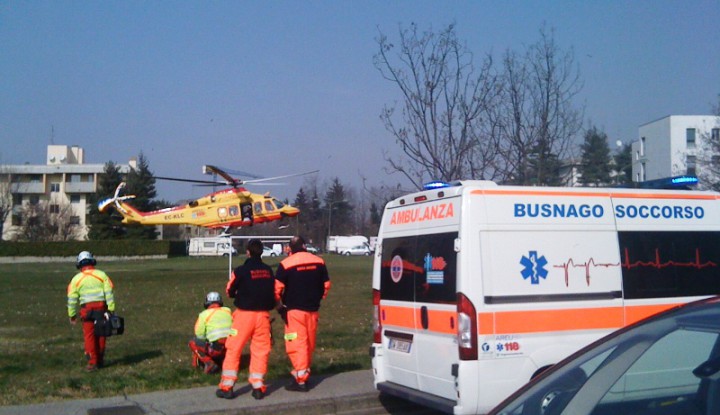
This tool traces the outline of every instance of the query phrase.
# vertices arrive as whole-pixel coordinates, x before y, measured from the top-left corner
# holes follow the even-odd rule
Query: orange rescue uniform
[[[310,253],[303,251],[294,253],[281,262],[276,273],[275,288],[276,299],[280,300],[287,308],[287,321],[285,327],[285,340],[286,352],[293,367],[292,374],[298,384],[304,384],[310,376],[310,368],[315,347],[320,304],[321,300],[326,298],[331,285],[327,269],[323,259]]]
[[[234,303],[237,308],[233,313],[233,322],[232,327],[235,332],[228,337],[226,343],[226,355],[224,360],[219,388],[224,391],[230,391],[237,380],[242,350],[247,342],[250,341],[250,359],[248,380],[254,389],[259,389],[264,393],[266,389],[264,378],[267,372],[268,359],[271,348],[271,332],[269,311],[275,307],[274,288],[274,278],[272,269],[259,258],[251,258],[246,259],[244,264],[233,271],[232,276],[226,287],[227,295],[234,299]]]

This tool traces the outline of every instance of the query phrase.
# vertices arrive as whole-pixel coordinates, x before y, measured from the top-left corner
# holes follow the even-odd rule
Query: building
[[[48,145],[46,165],[0,165],[0,184],[5,184],[4,188],[12,195],[12,212],[5,221],[2,234],[2,240],[12,240],[23,220],[22,213],[26,205],[48,204],[49,212],[57,214],[61,211],[71,212],[69,219],[71,224],[78,226],[77,239],[86,239],[88,230],[86,219],[89,208],[89,197],[97,192],[98,176],[104,172],[105,164],[85,164],[84,150],[80,146]],[[121,174],[127,174],[130,168],[136,168],[136,161],[132,158],[127,165],[118,164]]]
[[[720,116],[706,115],[670,115],[640,126],[639,131],[639,140],[632,144],[633,170],[633,181],[640,182],[687,174],[702,177],[703,173],[703,166],[710,158],[714,157],[711,148],[712,141],[720,144]]]

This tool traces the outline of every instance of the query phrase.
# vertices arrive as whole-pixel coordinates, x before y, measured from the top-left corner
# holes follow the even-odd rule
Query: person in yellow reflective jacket
[[[72,279],[67,288],[67,295],[68,299],[67,306],[68,314],[71,324],[75,325],[78,317],[78,308],[83,330],[85,355],[87,360],[86,371],[94,371],[103,366],[106,344],[106,337],[96,336],[94,330],[94,320],[106,312],[114,312],[115,304],[112,281],[105,272],[95,268],[96,260],[90,252],[82,250],[77,257],[76,266],[80,271]]]
[[[204,307],[206,309],[199,314],[194,327],[195,336],[188,344],[193,354],[193,366],[200,367],[208,374],[218,372],[223,363],[225,357],[226,351],[225,343],[227,338],[232,332],[232,315],[231,310],[227,307],[223,307],[223,303],[219,292],[209,292],[206,296]]]

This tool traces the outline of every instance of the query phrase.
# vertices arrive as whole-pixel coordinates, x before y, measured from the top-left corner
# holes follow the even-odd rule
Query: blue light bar
[[[450,184],[446,182],[440,181],[435,181],[424,184],[423,189],[426,190],[430,190],[442,188],[450,187]]]
[[[683,176],[678,176],[663,178],[641,182],[636,183],[633,187],[651,189],[682,189],[689,190],[693,186],[698,184],[698,178],[693,175],[681,175]]]
[[[697,184],[699,179],[695,176],[679,176],[677,177],[673,177],[671,180],[672,184],[683,184],[690,185]]]

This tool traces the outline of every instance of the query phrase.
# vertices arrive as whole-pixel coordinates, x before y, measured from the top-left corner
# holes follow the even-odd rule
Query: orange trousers
[[[94,330],[94,321],[90,316],[93,311],[98,311],[103,312],[107,311],[107,306],[105,302],[89,302],[81,306],[80,313],[80,317],[82,321],[85,354],[88,360],[88,364],[93,365],[98,365],[102,366],[104,363],[104,356],[106,345],[106,337],[96,336]]]
[[[310,368],[316,343],[317,328],[319,317],[319,312],[311,312],[299,310],[288,310],[287,315],[287,323],[285,326],[285,342],[286,352],[291,362],[293,369],[291,373],[298,383],[305,383],[310,375]]]
[[[248,380],[253,388],[265,390],[264,377],[267,372],[268,360],[271,349],[271,332],[269,311],[251,311],[236,309],[233,313],[233,321],[232,328],[237,332],[228,337],[225,344],[226,353],[222,368],[222,373],[219,388],[223,390],[231,390],[237,381],[242,351],[246,343],[250,340],[250,358]]]

